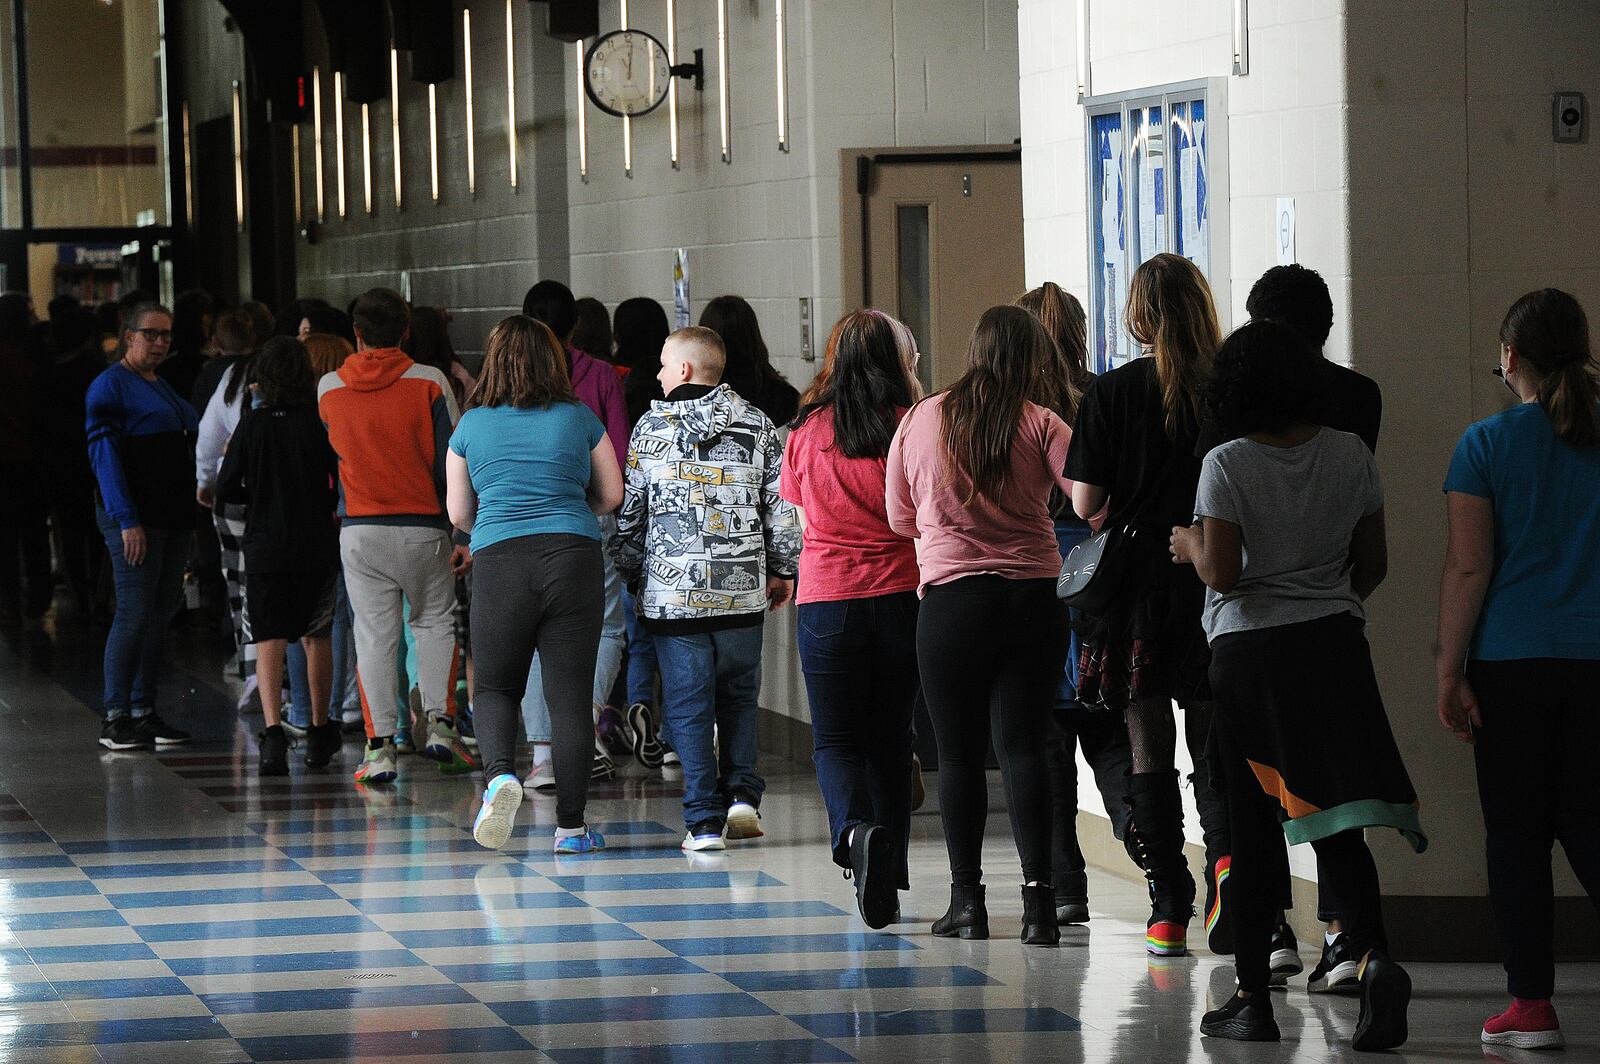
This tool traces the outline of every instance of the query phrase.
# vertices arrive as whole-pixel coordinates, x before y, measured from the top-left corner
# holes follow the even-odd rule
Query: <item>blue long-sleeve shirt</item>
[[[193,528],[195,508],[195,468],[193,448],[199,420],[192,406],[163,379],[148,381],[119,362],[106,369],[92,382],[86,397],[86,426],[89,456],[96,476],[101,502],[108,516],[123,529],[144,525],[159,528],[180,529]]]

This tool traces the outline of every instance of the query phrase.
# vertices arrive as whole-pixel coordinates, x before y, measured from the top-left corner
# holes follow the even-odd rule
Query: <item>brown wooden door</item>
[[[925,387],[934,391],[952,383],[964,371],[970,334],[981,312],[992,305],[1011,302],[1024,288],[1022,205],[1019,148],[1001,146],[941,149],[846,150],[842,155],[842,282],[845,307],[874,306],[903,319],[916,334],[923,357],[919,372]]]

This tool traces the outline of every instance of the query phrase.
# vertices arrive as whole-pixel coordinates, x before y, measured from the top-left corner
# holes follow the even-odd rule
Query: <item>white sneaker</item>
[[[556,781],[552,761],[535,762],[531,773],[526,782],[525,787],[540,791],[550,792],[556,790]]]
[[[662,757],[661,763],[663,767],[669,766],[681,769],[681,760],[676,751],[670,749],[666,749]]]
[[[753,804],[742,800],[731,803],[727,815],[726,838],[732,840],[745,840],[759,838],[765,835],[761,825],[759,812]]]
[[[291,707],[286,704],[281,722],[281,726],[286,734],[298,741],[306,739],[307,729],[288,720],[288,712]]]
[[[517,810],[523,798],[523,791],[515,776],[508,773],[496,776],[486,787],[481,806],[473,826],[473,837],[482,847],[498,850],[504,847],[512,834]]]

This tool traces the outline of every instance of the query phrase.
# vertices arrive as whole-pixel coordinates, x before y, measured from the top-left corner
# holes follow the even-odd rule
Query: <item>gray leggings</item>
[[[475,553],[470,623],[476,682],[474,721],[486,781],[515,770],[516,739],[521,703],[535,649],[544,661],[543,688],[550,711],[557,790],[557,824],[563,828],[582,828],[594,747],[591,692],[604,608],[603,572],[600,540],[571,534],[547,534],[521,537],[493,544]]]

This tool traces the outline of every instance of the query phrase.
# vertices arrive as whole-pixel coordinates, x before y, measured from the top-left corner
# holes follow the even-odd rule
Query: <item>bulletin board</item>
[[[1231,306],[1226,273],[1227,201],[1225,79],[1206,79],[1085,100],[1090,239],[1089,344],[1094,370],[1102,373],[1126,362],[1139,353],[1123,322],[1130,275],[1138,266],[1159,252],[1174,252],[1192,260],[1209,280],[1220,316]]]

